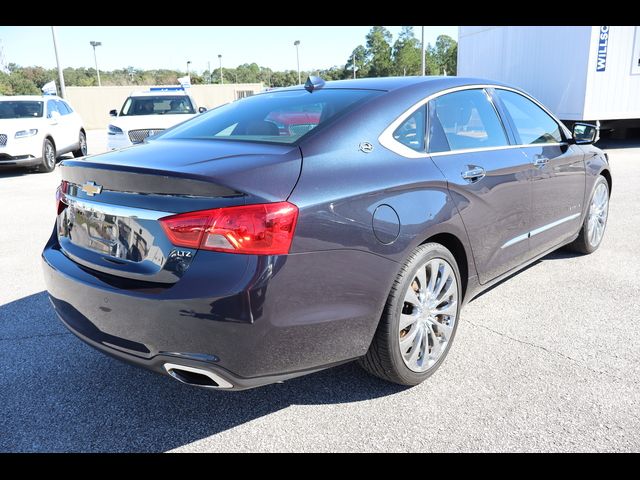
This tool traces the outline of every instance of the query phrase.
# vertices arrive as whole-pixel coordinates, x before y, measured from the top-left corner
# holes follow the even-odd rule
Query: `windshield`
[[[317,127],[377,95],[383,92],[370,90],[322,89],[310,93],[305,90],[275,91],[246,98],[210,111],[163,134],[161,138],[192,139],[213,139],[268,142],[289,144],[298,140]]]
[[[43,101],[0,101],[0,119],[9,119],[26,118],[43,117]]]
[[[161,96],[152,96],[130,97],[126,100],[121,112],[120,116],[146,115],[163,114],[196,114],[193,105],[188,96],[170,96],[165,95]]]

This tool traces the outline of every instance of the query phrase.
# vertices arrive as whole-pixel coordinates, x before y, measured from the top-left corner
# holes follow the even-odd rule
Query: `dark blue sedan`
[[[55,229],[42,254],[46,283],[55,312],[72,332],[94,347],[117,358],[160,372],[192,385],[224,389],[243,389],[280,381],[357,359],[366,370],[387,380],[408,386],[420,383],[440,366],[452,344],[463,304],[498,281],[565,244],[581,253],[593,253],[603,240],[612,181],[607,155],[592,145],[598,133],[592,125],[576,123],[571,132],[543,106],[521,90],[483,80],[451,77],[384,78],[326,82],[311,76],[304,86],[270,91],[220,107],[170,129],[141,145],[62,163]]]

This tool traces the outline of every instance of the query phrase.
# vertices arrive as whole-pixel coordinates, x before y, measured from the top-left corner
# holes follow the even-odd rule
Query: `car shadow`
[[[4,413],[0,416],[0,451],[22,452],[27,451],[113,452],[121,451],[158,452],[172,449],[216,434],[294,405],[311,405],[356,402],[399,393],[407,388],[388,383],[366,374],[354,362],[286,382],[240,392],[222,392],[183,385],[170,378],[117,361],[91,348],[72,335],[57,318],[44,291],[0,306],[0,404]]]
[[[33,173],[30,169],[26,168],[5,168],[3,167],[0,171],[0,178],[5,178],[18,177],[26,175]]]

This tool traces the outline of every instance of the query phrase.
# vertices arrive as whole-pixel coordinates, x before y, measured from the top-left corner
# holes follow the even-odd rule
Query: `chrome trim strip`
[[[529,238],[529,234],[528,232],[526,233],[513,238],[505,243],[501,248],[502,249],[513,245]]]
[[[544,232],[561,224],[567,222],[576,218],[580,216],[580,213],[576,213],[545,225],[524,234],[522,234],[509,240],[500,248],[503,249],[513,245],[529,238]]]
[[[211,371],[193,367],[170,363],[165,363],[164,367],[168,374],[180,382],[190,385],[194,385],[194,384],[186,382],[181,379],[172,373],[173,370],[182,370],[203,375],[209,378],[217,384],[217,387],[202,385],[195,385],[207,388],[220,388],[225,389],[232,388],[233,385],[217,374]]]
[[[530,237],[532,237],[543,232],[580,216],[580,212],[575,214],[571,215],[558,220],[543,226],[529,232]]]
[[[491,88],[498,90],[505,90],[514,92],[524,96],[530,100],[538,106],[556,121],[561,128],[563,125],[560,120],[543,105],[528,94],[520,90],[513,88],[504,86],[487,84],[474,84],[450,88],[437,92],[415,103],[401,114],[382,132],[378,138],[379,143],[391,151],[407,158],[426,158],[432,156],[440,156],[481,151],[487,151],[517,148],[525,148],[547,146],[556,146],[567,145],[567,142],[538,144],[527,144],[509,145],[497,147],[488,147],[432,153],[418,152],[400,143],[393,138],[393,133],[400,125],[404,121],[418,108],[424,105],[433,99],[446,94],[464,90],[481,89]]]
[[[73,197],[65,196],[63,201],[68,205],[86,211],[103,213],[108,215],[112,215],[120,217],[135,218],[145,220],[157,220],[166,216],[174,215],[174,213],[151,210],[103,203],[86,200],[79,200]]]

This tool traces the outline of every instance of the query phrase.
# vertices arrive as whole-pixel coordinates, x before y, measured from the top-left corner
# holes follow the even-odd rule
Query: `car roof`
[[[508,86],[503,83],[480,78],[449,76],[410,76],[406,77],[383,77],[352,79],[347,80],[327,81],[323,88],[342,89],[359,89],[391,91],[409,87],[422,87],[428,90],[433,90],[434,93],[438,91],[461,86],[482,84],[485,85]],[[279,89],[280,90],[298,90],[304,88],[301,84],[296,86]]]
[[[53,95],[16,95],[12,96],[0,96],[0,101],[43,101],[51,99],[62,100],[60,97]]]
[[[189,96],[189,93],[185,90],[181,88],[177,87],[151,87],[150,89],[135,91],[128,96],[133,97],[160,96]],[[152,90],[151,88],[156,89],[158,90]]]

